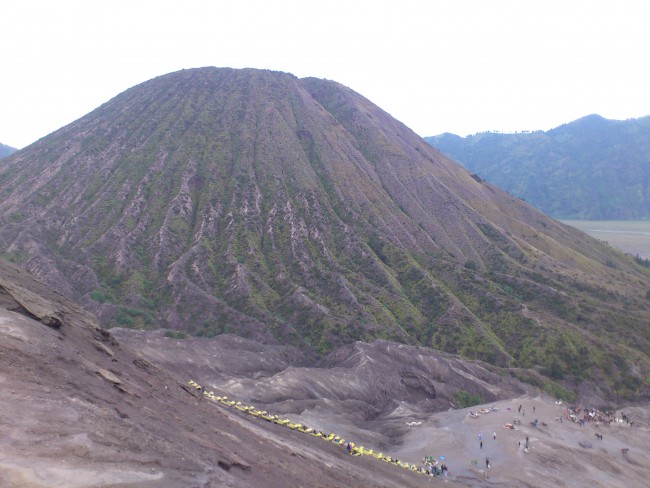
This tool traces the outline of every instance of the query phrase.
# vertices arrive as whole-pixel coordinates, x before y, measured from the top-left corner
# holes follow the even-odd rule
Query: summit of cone
[[[426,346],[526,371],[535,370],[570,387],[575,379],[587,379],[603,389],[603,395],[637,396],[647,393],[650,341],[646,292],[650,287],[648,269],[604,244],[550,219],[522,201],[489,184],[439,153],[404,125],[360,95],[335,82],[269,71],[201,68],[164,75],[131,88],[80,119],[4,159],[0,171],[0,248],[5,255],[96,314],[105,327],[164,328],[205,337],[232,331],[252,339],[293,343],[312,353],[325,353],[339,345],[378,338]]]

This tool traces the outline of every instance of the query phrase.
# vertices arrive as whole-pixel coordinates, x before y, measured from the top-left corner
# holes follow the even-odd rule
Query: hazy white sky
[[[156,76],[186,68],[206,66],[266,68],[339,81],[368,98],[423,136],[449,131],[462,135],[488,130],[546,130],[594,112],[616,120],[650,115],[650,2],[643,0],[419,0],[330,0],[324,1],[284,0],[154,0],[5,0],[0,7],[0,142],[21,148],[82,116],[124,90]]]

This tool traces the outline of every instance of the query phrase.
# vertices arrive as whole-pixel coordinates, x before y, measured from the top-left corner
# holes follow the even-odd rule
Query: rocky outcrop
[[[35,319],[47,326],[57,329],[63,326],[64,322],[70,322],[65,319],[66,315],[74,316],[72,320],[92,329],[97,334],[102,337],[108,333],[101,329],[95,318],[80,307],[68,301],[61,295],[53,291],[47,286],[34,280],[32,276],[23,270],[3,261],[0,271],[0,303],[5,309],[22,314]]]
[[[414,390],[425,398],[436,399],[436,393],[435,388],[431,381],[424,376],[408,371],[404,371],[400,373],[401,381],[406,387]]]

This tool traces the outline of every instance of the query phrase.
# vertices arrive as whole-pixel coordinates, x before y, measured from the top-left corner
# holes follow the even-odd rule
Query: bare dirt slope
[[[185,379],[142,358],[98,327],[93,317],[16,269],[3,265],[0,277],[0,487],[156,487],[417,486],[425,485],[423,477],[370,459],[349,457],[342,447],[265,422],[253,423],[230,410],[216,406],[185,385]]]
[[[217,394],[225,394],[269,411],[298,419],[321,430],[338,432],[347,439],[358,439],[382,449],[401,443],[403,435],[407,432],[406,423],[420,420],[435,412],[444,411],[457,406],[456,394],[460,391],[470,392],[486,401],[512,398],[532,391],[531,387],[488,370],[484,363],[466,361],[438,351],[386,341],[376,341],[370,344],[361,342],[342,347],[322,360],[311,359],[296,348],[289,346],[263,345],[237,336],[225,335],[210,340],[192,339],[176,340],[165,337],[162,331],[137,331],[113,328],[112,333],[121,341],[131,344],[143,357],[195,379]]]
[[[567,406],[527,386],[490,372],[481,363],[464,361],[437,351],[380,341],[371,344],[359,343],[342,348],[316,364],[303,357],[292,363],[285,358],[297,356],[295,349],[282,346],[263,346],[235,336],[221,336],[209,341],[192,339],[178,340],[164,337],[163,333],[114,330],[116,336],[136,347],[143,356],[193,377],[210,390],[277,413],[317,429],[336,432],[345,438],[399,459],[418,463],[426,456],[443,457],[451,472],[444,482],[467,486],[540,487],[618,487],[643,486],[650,475],[650,410],[648,406],[617,410],[619,419],[624,411],[633,422],[596,426],[594,421],[581,426],[567,418]],[[481,396],[495,410],[473,417],[469,412],[478,412],[483,406],[452,410],[456,402],[453,394],[459,390],[468,391]],[[503,428],[516,418],[522,422],[514,430]],[[485,470],[485,458],[490,460],[490,471]],[[582,408],[600,406],[581,403]],[[529,451],[525,452],[526,437],[529,441]],[[534,419],[538,420],[537,427],[529,424]],[[586,441],[592,447],[581,447]],[[595,434],[603,434],[600,441]]]
[[[635,426],[619,424],[599,428],[554,421],[564,408],[480,366],[423,349],[386,342],[357,344],[341,349],[319,363],[287,346],[265,346],[229,335],[206,341],[168,339],[161,335],[102,331],[92,316],[14,267],[2,264],[0,271],[0,487],[307,487],[510,486],[642,486],[650,474],[648,410],[641,407],[627,410]],[[332,432],[405,461],[416,462],[425,456],[445,457],[451,473],[446,479],[433,479],[367,456],[350,457],[342,446],[240,413],[210,400],[186,384],[189,375],[208,388],[253,403],[315,428]],[[480,388],[500,410],[474,418],[467,417],[468,410],[449,410],[451,387]],[[524,423],[518,431],[501,429],[521,403],[529,419],[532,411],[549,425],[535,428]],[[483,455],[491,458],[492,466],[487,479],[482,476]],[[517,442],[530,438],[530,451],[524,454]],[[477,433],[482,432],[484,447],[479,448]],[[578,445],[587,439],[592,448]],[[602,442],[593,433],[603,433]]]

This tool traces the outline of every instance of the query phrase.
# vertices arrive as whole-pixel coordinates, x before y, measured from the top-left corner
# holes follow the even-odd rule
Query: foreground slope
[[[547,214],[558,218],[600,220],[637,220],[650,218],[650,117],[620,121],[605,119],[597,115],[591,115],[545,132],[508,134],[483,133],[463,138],[450,133],[425,138],[430,144],[461,163],[471,171],[513,194],[523,198]]]
[[[94,317],[18,269],[0,262],[0,399],[2,406],[0,428],[0,485],[7,488],[80,487],[118,486],[123,487],[183,487],[384,486],[388,487],[423,486],[425,480],[405,470],[367,459],[351,458],[342,447],[265,422],[252,422],[231,411],[206,400],[172,369],[166,370],[136,354],[131,348],[121,345],[107,332],[100,329]]]
[[[537,370],[572,387],[576,378],[589,380],[603,390],[601,395],[634,397],[648,393],[650,317],[646,292],[650,287],[648,270],[598,241],[550,219],[518,199],[475,177],[428,145],[414,133],[360,95],[336,83],[269,71],[205,68],[168,74],[127,90],[93,112],[4,160],[0,172],[0,246],[9,257],[69,296],[77,298],[107,326],[165,327],[205,336],[231,332],[266,341],[282,340],[322,354],[354,340],[390,339],[432,347],[497,364]]]
[[[348,487],[487,486],[481,467],[472,461],[492,458],[489,484],[503,487],[602,486],[640,486],[648,475],[648,408],[625,409],[634,425],[586,426],[551,420],[565,409],[544,398],[531,395],[530,388],[494,374],[478,363],[466,363],[442,353],[383,341],[342,347],[318,364],[291,346],[266,345],[226,334],[210,340],[180,340],[165,338],[162,333],[116,330],[114,335],[99,328],[94,317],[17,268],[0,262],[0,485],[11,488],[122,486],[126,487]],[[349,456],[344,447],[246,414],[208,399],[185,382],[190,374],[215,393],[241,399],[326,432],[331,431],[388,455],[415,464],[424,456],[445,457],[451,472],[445,480],[430,478],[369,456]],[[468,416],[468,409],[438,412],[450,390],[460,388],[491,393],[491,406],[499,409],[475,418]],[[501,429],[519,404],[552,425],[536,428],[524,424],[515,431]],[[525,454],[516,444],[528,435],[531,451]],[[478,447],[476,431],[485,433],[485,447]],[[593,432],[601,432],[605,439],[596,442]],[[579,446],[589,440],[594,448]],[[498,439],[488,438],[496,430]]]
[[[568,405],[540,394],[537,389],[510,379],[479,362],[470,362],[436,351],[384,341],[343,346],[318,362],[311,362],[287,346],[270,346],[230,335],[223,335],[210,340],[166,338],[162,332],[115,329],[114,333],[120,340],[134,345],[143,357],[198,379],[200,383],[216,393],[258,407],[319,430],[331,431],[390,457],[418,462],[425,457],[432,456],[449,467],[451,474],[443,481],[453,486],[546,487],[582,487],[643,486],[650,472],[650,410],[647,404],[616,411],[612,418],[625,414],[629,421],[606,423],[589,422],[582,426],[571,421]],[[490,404],[458,409],[457,392],[470,392]],[[580,404],[583,409],[598,405],[613,411],[602,399],[584,400]],[[522,421],[513,429],[503,428],[516,418]],[[485,469],[484,460],[487,456],[492,463],[488,474]],[[444,484],[430,478],[428,484]],[[477,436],[482,433],[483,447]],[[538,418],[536,427],[529,423]],[[525,449],[526,438],[530,449]]]
[[[386,341],[361,342],[341,347],[321,360],[309,360],[292,347],[264,345],[231,335],[223,335],[208,341],[200,339],[172,340],[159,331],[134,331],[126,329],[112,329],[117,339],[137,349],[142,356],[168,369],[182,371],[187,377],[200,378],[203,384],[241,400],[280,414],[298,416],[302,422],[322,430],[334,431],[349,439],[356,439],[384,451],[401,444],[404,436],[409,431],[408,424],[436,412],[464,406],[463,398],[470,397],[476,402],[498,401],[531,393],[537,389],[510,378],[498,369],[490,370],[485,363],[464,361],[459,358],[438,351]]]

